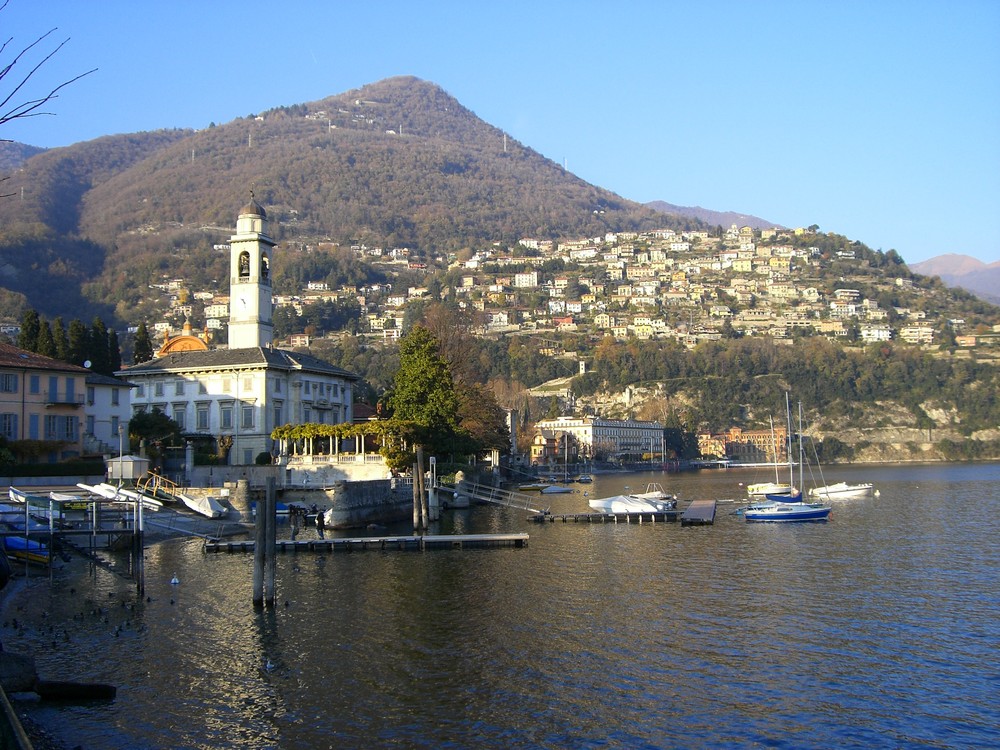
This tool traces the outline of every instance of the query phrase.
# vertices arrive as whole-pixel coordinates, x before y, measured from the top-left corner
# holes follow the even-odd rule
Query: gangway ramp
[[[537,501],[537,496],[532,496],[522,493],[493,486],[463,480],[456,487],[456,494],[464,495],[475,501],[523,510],[538,514],[548,513],[548,509],[537,509],[531,504]]]

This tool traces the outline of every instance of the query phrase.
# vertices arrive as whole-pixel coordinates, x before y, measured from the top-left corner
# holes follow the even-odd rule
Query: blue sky
[[[29,91],[34,96],[91,67],[99,70],[64,90],[46,110],[55,113],[5,125],[0,137],[52,148],[105,135],[175,127],[198,128],[282,105],[313,101],[395,75],[413,75],[438,84],[483,119],[590,182],[637,202],[658,201],[752,214],[789,227],[815,224],[882,250],[895,249],[910,263],[947,253],[968,254],[987,262],[1000,261],[1000,240],[994,226],[1000,207],[1000,3],[995,0],[851,0],[648,2],[394,2],[267,2],[218,0],[155,2],[113,0],[12,0],[0,13],[0,36],[12,39],[0,63],[54,27],[48,50],[67,37],[69,43],[35,75]],[[0,91],[6,94],[25,62],[9,75]]]

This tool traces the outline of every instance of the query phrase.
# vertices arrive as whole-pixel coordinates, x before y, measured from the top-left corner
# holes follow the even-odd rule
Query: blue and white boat
[[[807,521],[824,521],[828,519],[832,507],[818,503],[803,503],[800,494],[797,500],[785,498],[779,499],[769,499],[765,502],[750,505],[744,509],[743,514],[746,522],[784,522]]]
[[[51,556],[47,546],[39,541],[17,536],[5,536],[3,540],[4,549],[9,556],[28,562],[46,565],[50,563]]]
[[[790,458],[789,467],[791,493],[787,494],[766,494],[763,502],[754,503],[743,509],[743,516],[747,522],[786,522],[827,521],[832,507],[818,502],[802,502],[802,492],[795,487],[794,466]],[[799,404],[799,461],[801,481],[802,452],[801,431],[801,404]],[[789,456],[791,456],[791,418],[786,396],[786,407],[788,411],[789,429]]]

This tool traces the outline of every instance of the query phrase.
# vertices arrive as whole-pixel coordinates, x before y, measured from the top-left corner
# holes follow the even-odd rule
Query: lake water
[[[28,713],[71,746],[95,748],[400,748],[1000,747],[1000,499],[1000,464],[827,468],[826,481],[874,481],[881,494],[877,498],[837,501],[827,524],[746,524],[731,503],[720,503],[715,525],[529,523],[523,511],[481,506],[444,514],[439,533],[528,531],[531,540],[524,549],[401,551],[278,555],[278,608],[260,613],[251,606],[252,554],[204,554],[200,540],[170,541],[147,549],[147,600],[136,601],[134,585],[103,569],[77,562],[50,580],[38,577],[6,599],[2,639],[8,651],[34,652],[42,678],[114,683],[119,687],[116,701],[83,705],[27,704]],[[728,470],[681,474],[602,475],[573,494],[540,498],[556,512],[587,511],[585,492],[602,497],[658,481],[684,499],[741,497],[743,483],[767,480],[766,472]]]

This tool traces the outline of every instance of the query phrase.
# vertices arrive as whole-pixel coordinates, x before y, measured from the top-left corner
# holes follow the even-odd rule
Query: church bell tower
[[[251,201],[239,211],[236,233],[230,239],[231,254],[230,311],[228,330],[228,345],[230,349],[270,347],[273,341],[271,269],[271,254],[276,244],[268,235],[268,222],[264,208],[257,203],[251,190]]]

